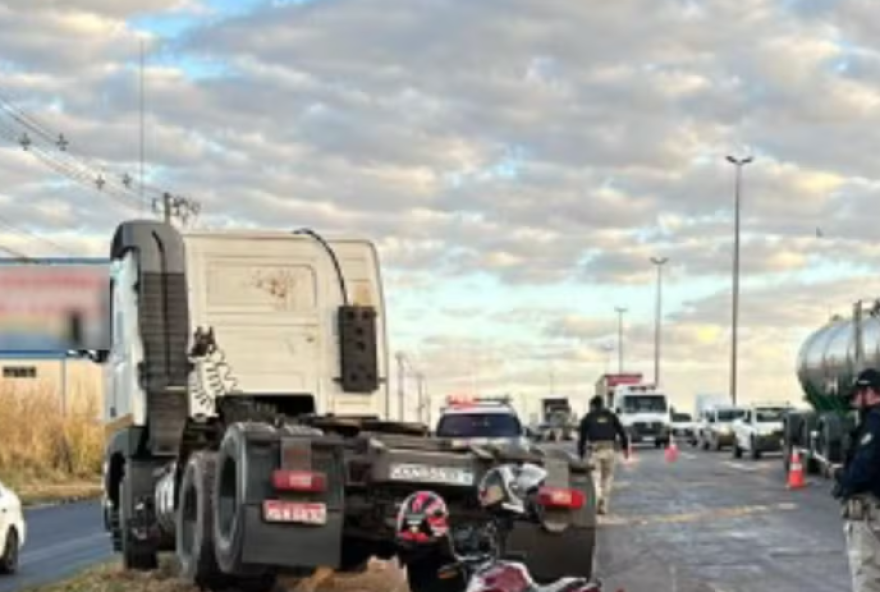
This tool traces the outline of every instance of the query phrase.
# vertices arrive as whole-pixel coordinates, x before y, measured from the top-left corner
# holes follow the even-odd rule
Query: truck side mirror
[[[616,414],[620,414],[621,413],[621,409],[622,408],[618,407],[614,410]]]

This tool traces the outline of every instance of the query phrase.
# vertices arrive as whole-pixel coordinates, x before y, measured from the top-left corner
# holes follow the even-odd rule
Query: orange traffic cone
[[[678,458],[679,453],[675,439],[672,437],[670,437],[669,443],[665,450],[665,460],[670,463],[675,462]]]
[[[794,448],[792,452],[790,467],[788,475],[787,484],[787,489],[798,489],[803,488],[806,486],[803,469],[798,449]]]

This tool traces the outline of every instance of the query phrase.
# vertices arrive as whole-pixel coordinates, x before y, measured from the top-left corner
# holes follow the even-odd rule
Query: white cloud
[[[812,287],[820,261],[838,263],[843,275],[876,272],[878,251],[873,213],[878,197],[878,116],[880,59],[869,4],[863,0],[780,4],[769,0],[686,2],[627,0],[586,4],[564,0],[487,0],[451,3],[434,0],[337,0],[300,5],[257,2],[225,16],[213,3],[190,0],[78,0],[0,4],[0,94],[70,140],[70,152],[90,161],[90,172],[116,179],[138,173],[138,27],[148,27],[146,154],[150,184],[201,200],[204,225],[223,222],[365,234],[375,238],[385,259],[398,343],[419,352],[437,392],[473,381],[475,356],[480,358],[482,382],[496,388],[545,391],[550,360],[558,383],[586,396],[606,357],[589,336],[614,334],[611,299],[628,299],[645,319],[653,308],[651,255],[669,256],[668,278],[677,293],[720,294],[692,308],[673,300],[668,327],[669,380],[678,393],[724,387],[726,356],[726,287],[731,263],[733,172],[724,154],[752,152],[757,159],[744,170],[743,219],[744,324],[744,385],[754,391],[793,390],[789,353],[799,336],[821,321],[825,305],[848,305],[859,283]],[[0,215],[76,253],[103,254],[114,223],[137,212],[137,191],[117,191],[117,201],[83,184],[71,185],[12,142],[26,127],[0,105]],[[650,368],[651,327],[638,319],[628,335],[634,363]],[[0,245],[46,255],[50,244],[12,232],[0,235]],[[476,273],[501,281],[488,297],[472,275]],[[796,315],[773,299],[782,293],[799,302]],[[808,294],[822,294],[822,306],[802,301]],[[482,336],[467,335],[478,319]]]

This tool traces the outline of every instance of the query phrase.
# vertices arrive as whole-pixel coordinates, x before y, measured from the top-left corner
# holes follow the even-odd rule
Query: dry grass
[[[177,578],[172,561],[162,561],[159,571],[151,573],[124,572],[117,562],[109,563],[87,571],[71,579],[51,585],[31,589],[26,592],[201,592],[196,588],[189,586]],[[366,572],[357,576],[331,574],[326,577],[316,577],[305,580],[292,580],[279,582],[278,592],[407,592],[408,588],[400,571],[394,564],[376,561],[372,563]]]
[[[31,386],[28,381],[0,381],[0,432],[3,444],[0,448],[0,480],[17,492],[25,503],[33,503],[92,496],[98,493],[104,442],[103,428],[100,419],[100,389],[89,381],[73,381],[68,386],[67,411],[63,411],[59,393],[52,385],[37,381]]]

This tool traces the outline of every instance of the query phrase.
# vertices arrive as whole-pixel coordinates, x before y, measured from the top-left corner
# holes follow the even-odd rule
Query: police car
[[[435,436],[452,440],[454,445],[507,444],[529,446],[530,442],[526,435],[526,431],[508,397],[484,398],[450,397],[447,401],[447,406],[443,408],[435,430]]]

